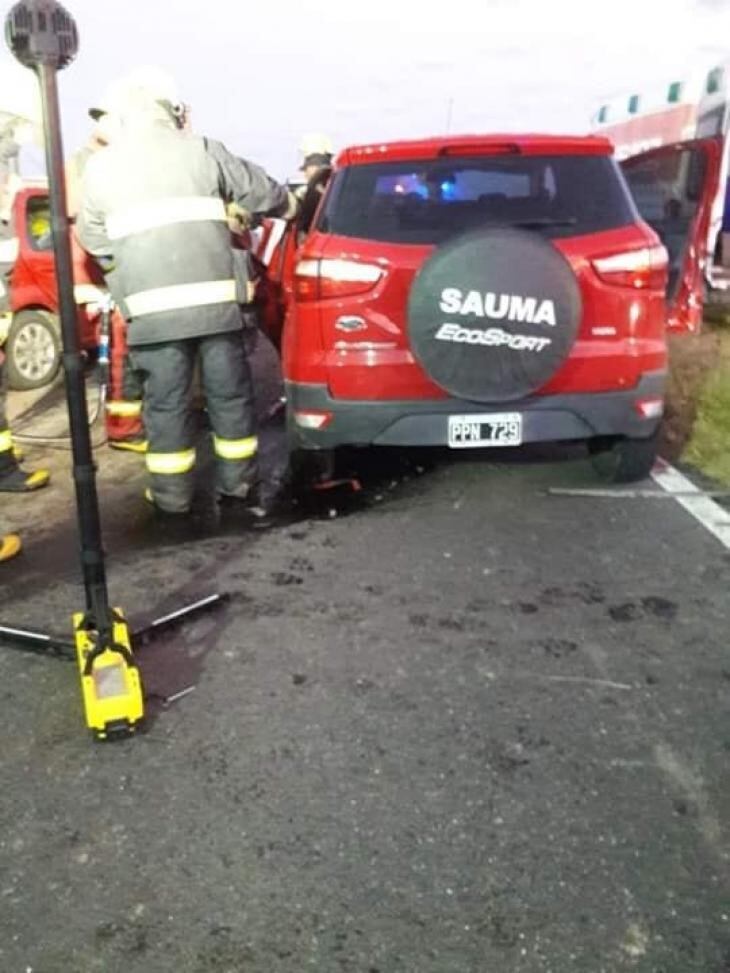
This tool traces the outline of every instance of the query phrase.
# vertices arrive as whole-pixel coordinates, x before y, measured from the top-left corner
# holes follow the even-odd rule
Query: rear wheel
[[[40,388],[48,384],[56,377],[61,365],[61,342],[58,319],[55,315],[40,309],[21,311],[14,316],[5,345],[7,382],[10,388],[18,390],[26,390]]]
[[[629,438],[613,439],[600,438],[589,441],[589,449],[594,468],[601,479],[611,483],[627,483],[641,481],[649,477],[657,459],[659,434],[659,430],[646,439],[633,439]]]
[[[330,480],[334,477],[335,463],[335,451],[330,449],[318,450],[294,449],[290,453],[290,465],[291,479],[294,486],[305,487]]]
[[[290,482],[296,488],[305,488],[332,479],[334,475],[336,455],[335,448],[303,448],[301,436],[294,420],[291,403],[288,403],[286,413],[286,432]]]

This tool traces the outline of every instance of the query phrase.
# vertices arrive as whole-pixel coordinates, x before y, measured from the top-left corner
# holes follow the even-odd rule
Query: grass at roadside
[[[730,485],[730,327],[714,325],[713,330],[717,339],[715,359],[708,369],[698,395],[695,420],[684,456],[685,460],[699,468],[703,473],[720,482]]]
[[[699,335],[670,336],[669,341],[670,366],[665,419],[662,430],[661,455],[671,462],[677,462],[683,459],[697,421],[698,409],[705,385],[718,360],[721,338],[720,330],[708,322]]]

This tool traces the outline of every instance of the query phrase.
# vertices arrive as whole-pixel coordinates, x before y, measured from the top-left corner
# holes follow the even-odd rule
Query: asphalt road
[[[453,973],[727,973],[730,969],[729,606],[730,554],[671,500],[555,497],[549,487],[594,485],[587,461],[550,452],[465,458],[371,455],[352,460],[366,482],[364,492],[306,496],[269,530],[255,530],[240,516],[218,523],[204,512],[182,531],[159,524],[140,498],[143,475],[137,457],[99,453],[113,598],[139,620],[217,588],[232,593],[231,604],[140,653],[152,718],[145,735],[119,745],[94,745],[84,734],[74,666],[5,651],[0,657],[3,733],[0,742],[0,970],[4,973],[302,973]],[[51,494],[14,501],[2,516],[27,528],[24,560],[3,569],[2,620],[63,629],[70,612],[80,607],[69,485],[60,471]],[[272,425],[265,436],[270,461],[281,453],[281,430]],[[159,699],[193,686],[195,691],[165,708]]]

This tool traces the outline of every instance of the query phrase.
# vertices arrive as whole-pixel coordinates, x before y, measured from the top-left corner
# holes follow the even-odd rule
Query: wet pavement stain
[[[651,617],[665,621],[670,622],[676,619],[679,612],[679,606],[674,602],[668,599],[656,596],[646,596],[639,602],[629,602],[608,607],[608,616],[614,621],[622,623],[634,622],[646,617]]]

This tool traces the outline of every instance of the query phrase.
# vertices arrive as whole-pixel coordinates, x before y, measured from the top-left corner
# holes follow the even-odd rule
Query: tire
[[[33,309],[20,312],[14,315],[4,347],[6,359],[5,363],[8,386],[16,390],[29,390],[44,387],[54,380],[61,368],[61,341],[58,317],[46,311]]]
[[[656,461],[658,452],[659,430],[646,439],[623,438],[610,440],[598,439],[589,441],[589,449],[593,466],[597,474],[603,481],[617,484],[637,482],[649,478]]]
[[[335,451],[330,449],[317,450],[299,449],[294,449],[290,452],[289,463],[291,483],[296,487],[305,487],[333,479],[335,467]]]
[[[294,425],[290,410],[287,408],[287,428],[286,433],[288,457],[288,473],[290,483],[296,488],[300,488],[310,486],[316,483],[332,479],[335,471],[336,451],[331,448],[317,449],[303,448],[301,440]]]
[[[503,403],[523,399],[544,386],[562,366],[573,348],[582,314],[582,298],[577,278],[569,262],[552,243],[534,232],[504,227],[490,227],[450,239],[433,253],[417,274],[410,293],[408,308],[408,332],[412,352],[428,376],[443,389],[456,398],[485,403]]]

